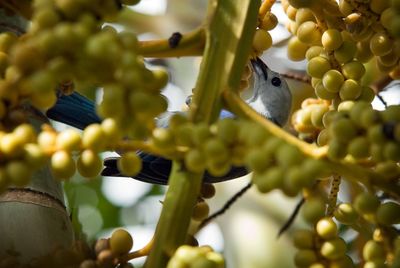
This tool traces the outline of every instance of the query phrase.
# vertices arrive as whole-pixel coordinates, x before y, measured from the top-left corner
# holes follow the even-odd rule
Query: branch
[[[269,132],[275,136],[280,138],[286,142],[297,147],[299,149],[306,155],[316,159],[320,159],[326,157],[327,151],[327,146],[319,147],[312,145],[300,140],[296,137],[287,132],[272,122],[264,118],[260,115],[254,110],[236,94],[231,91],[225,90],[223,93],[224,100],[231,111],[232,111],[237,115],[241,117],[247,118],[259,124],[265,128]]]
[[[139,53],[145,57],[170,57],[193,56],[197,56],[201,55],[204,49],[205,43],[205,28],[200,28],[190,32],[182,35],[180,39],[176,45],[171,45],[170,39],[165,39],[146,41],[139,41],[138,53]]]

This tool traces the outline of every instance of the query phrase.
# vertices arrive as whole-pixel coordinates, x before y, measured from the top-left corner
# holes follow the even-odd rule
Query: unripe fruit
[[[369,240],[364,246],[362,252],[364,260],[368,261],[372,261],[376,259],[384,259],[386,256],[384,246],[380,243],[377,242],[373,240]]]
[[[109,241],[110,247],[110,249],[114,254],[119,255],[127,253],[130,251],[133,245],[133,240],[130,234],[126,230],[122,229],[118,229],[113,232]]]
[[[201,221],[208,217],[209,211],[209,205],[205,202],[204,201],[196,204],[193,210],[192,218],[197,221]]]
[[[306,54],[306,52],[308,49],[308,45],[302,42],[295,36],[294,36],[290,38],[287,49],[288,57],[291,60],[296,61],[300,61],[304,59]]]
[[[333,218],[324,218],[320,220],[319,220],[316,225],[316,231],[318,235],[322,238],[326,240],[335,238],[337,235],[337,227],[335,223],[332,219]]]
[[[73,176],[75,172],[76,166],[74,161],[69,153],[65,151],[57,151],[52,155],[51,160],[51,166],[54,176],[60,179],[67,179]]]
[[[358,213],[362,214],[366,214],[375,213],[375,212],[378,208],[380,204],[380,203],[379,199],[373,194],[366,192],[365,192],[358,194],[353,203],[355,205],[354,206]]]
[[[357,134],[357,130],[353,122],[349,119],[343,118],[344,119],[337,120],[332,123],[329,128],[329,132],[330,136],[342,142],[347,142],[354,138]]]
[[[350,142],[348,146],[348,153],[352,155],[354,157],[358,159],[368,157],[369,155],[369,144],[370,146],[368,139],[365,137],[357,137]]]
[[[400,223],[400,205],[396,203],[392,202],[386,202],[388,203],[381,204],[378,208],[376,212],[376,218],[379,224],[388,225],[396,224]]]
[[[325,204],[323,200],[319,198],[309,198],[305,203],[302,208],[301,212],[303,217],[306,221],[310,223],[314,223],[324,216],[325,212]]]
[[[5,166],[6,176],[10,183],[18,187],[26,186],[29,182],[31,178],[32,174],[32,171],[30,167],[25,163],[21,161],[11,161]]]
[[[307,67],[307,73],[311,76],[317,78],[322,78],[325,73],[331,69],[331,66],[329,60],[323,57],[319,56],[313,58],[308,62]]]
[[[296,266],[301,267],[307,267],[316,262],[318,258],[314,250],[303,249],[296,252],[296,254],[294,260]]]
[[[46,156],[44,153],[36,143],[29,143],[24,146],[24,161],[31,167],[35,169],[40,167],[44,164],[46,160]]]
[[[293,235],[293,242],[295,247],[299,249],[312,249],[314,246],[314,234],[312,231],[303,229],[299,229],[301,230],[296,230]]]
[[[295,8],[306,8],[311,7],[315,4],[319,2],[318,1],[312,0],[289,0],[289,4]]]
[[[329,240],[324,242],[321,247],[320,251],[321,255],[330,260],[335,260],[341,258],[345,255],[347,247],[346,246],[346,242],[341,238],[334,238],[336,239]]]
[[[83,131],[82,144],[85,148],[95,150],[95,151],[99,151],[103,150],[106,143],[105,134],[102,129],[100,124],[91,124]]]
[[[254,36],[253,43],[253,48],[258,52],[262,52],[265,50],[266,50],[272,46],[272,38],[270,34],[266,31],[262,29],[257,29]]]
[[[87,149],[83,151],[77,161],[77,167],[78,171],[82,176],[90,178],[94,177],[99,175],[103,165],[102,159],[100,157],[96,152]]]
[[[122,155],[119,159],[117,163],[117,166],[121,173],[126,176],[134,176],[138,174],[142,168],[142,162],[139,156],[134,152],[127,152]]]
[[[343,77],[342,73],[336,70],[333,69],[328,71],[323,75],[322,80],[322,82],[327,91],[335,93],[339,92],[340,88],[344,81],[344,77]]]
[[[271,190],[283,187],[283,183],[285,174],[284,169],[278,166],[277,166],[269,168],[264,172],[260,174],[258,174],[254,173],[252,179],[253,183],[257,186],[257,188],[260,192],[265,193],[271,191]]]
[[[320,43],[321,35],[319,31],[318,26],[315,22],[309,21],[305,21],[307,22],[302,23],[297,30],[297,36],[300,41],[306,44],[313,45],[311,44],[316,44],[316,45]]]
[[[188,169],[190,171],[199,173],[204,171],[204,170],[206,166],[206,160],[204,155],[201,151],[196,149],[193,149],[186,153],[184,160],[185,165]]]
[[[343,41],[341,34],[337,29],[332,29],[334,28],[326,30],[323,34],[321,39],[323,47],[329,51],[332,51],[339,48],[342,45]]]
[[[362,78],[365,73],[366,70],[363,64],[359,61],[351,61],[347,63],[345,63],[342,67],[342,71],[344,76],[349,79],[358,80]]]
[[[391,52],[393,46],[393,42],[390,38],[389,36],[384,33],[377,33],[371,38],[370,43],[370,48],[373,54],[377,56],[383,56]]]
[[[80,148],[81,142],[81,137],[77,130],[71,129],[67,129],[58,134],[56,140],[56,146],[58,150],[63,150],[70,151],[77,150]]]
[[[358,215],[351,204],[349,203],[343,203],[339,205],[338,206],[334,212],[334,217],[340,222],[344,224],[352,224],[357,220],[358,216]]]

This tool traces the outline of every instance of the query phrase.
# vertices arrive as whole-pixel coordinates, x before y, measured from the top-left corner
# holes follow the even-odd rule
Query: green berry
[[[323,57],[319,56],[313,58],[308,62],[307,67],[307,73],[311,76],[317,78],[322,78],[325,73],[331,69],[331,66],[329,60]]]
[[[139,156],[134,152],[127,152],[122,155],[119,159],[117,163],[117,166],[121,173],[126,176],[134,176],[138,174],[142,168],[142,162]]]
[[[18,187],[26,186],[30,181],[32,174],[32,170],[27,164],[27,163],[20,161],[16,160],[8,163],[5,167],[5,171],[6,173],[4,178],[3,176],[3,181],[4,179],[5,178],[9,178],[5,180],[7,180],[12,184]]]
[[[333,218],[323,218],[318,221],[316,225],[316,231],[318,235],[322,238],[326,240],[335,238],[337,235],[338,229],[335,223],[332,219]]]
[[[317,255],[314,250],[306,249],[302,249],[295,253],[294,261],[297,267],[307,267],[316,262],[318,258]]]
[[[383,245],[373,240],[369,240],[364,246],[362,252],[364,260],[368,261],[372,261],[378,259],[384,259],[386,256],[385,250]]]
[[[391,225],[400,223],[400,206],[398,203],[392,202],[386,202],[388,203],[381,204],[378,208],[376,212],[376,218],[378,222],[379,223],[385,225]]]
[[[67,152],[62,150],[63,151],[58,151],[53,154],[51,158],[51,166],[54,176],[60,179],[67,179],[73,176],[75,172],[76,168],[75,162],[74,161],[71,155]]]
[[[336,260],[342,258],[345,254],[347,249],[346,242],[341,238],[334,238],[336,239],[329,240],[324,242],[321,247],[320,251],[321,255],[329,260]]]
[[[315,233],[310,230],[302,229],[298,229],[300,230],[295,230],[295,231],[293,235],[293,242],[295,247],[299,249],[311,249],[314,247],[315,241],[314,243],[315,237]]]
[[[95,151],[101,151],[104,149],[106,142],[106,136],[102,129],[100,124],[92,124],[87,127],[83,130],[82,144],[84,148],[91,149]]]
[[[336,219],[337,220],[343,224],[351,224],[355,223],[358,218],[358,215],[351,203],[343,203],[338,205],[334,212],[334,216]]]
[[[363,214],[368,214],[375,213],[378,208],[380,204],[380,203],[379,199],[373,194],[366,192],[365,192],[358,194],[354,201],[354,207],[358,213]]]
[[[339,92],[340,88],[344,81],[344,77],[343,77],[342,73],[334,69],[331,69],[324,74],[322,78],[322,82],[325,89],[330,92],[335,93]]]
[[[99,175],[103,167],[103,163],[101,157],[95,152],[91,150],[84,150],[81,154],[77,161],[77,168],[79,173],[83,176],[89,178],[95,177]]]
[[[68,129],[63,131],[57,135],[56,144],[57,149],[59,150],[63,150],[70,151],[77,150],[80,148],[81,142],[81,137],[78,131],[73,129]]]
[[[322,41],[322,44],[326,50],[331,51],[338,49],[342,44],[343,42],[343,40],[340,32],[336,29],[335,29],[332,28],[327,30],[323,33],[321,41]]]
[[[342,118],[342,119],[334,121],[329,127],[329,131],[330,137],[336,139],[341,142],[347,143],[357,135],[357,129],[355,125],[351,120],[346,118]]]
[[[130,251],[133,245],[133,240],[131,235],[126,230],[122,229],[118,229],[113,232],[109,241],[111,251],[118,256],[119,255],[127,253]]]
[[[184,159],[185,165],[188,169],[190,171],[198,173],[203,172],[206,166],[206,160],[204,155],[201,151],[196,149],[192,149],[187,153],[186,154]]]
[[[325,206],[326,206],[323,200],[319,198],[309,198],[305,203],[302,208],[301,213],[303,217],[307,222],[312,224],[316,222],[325,215]]]

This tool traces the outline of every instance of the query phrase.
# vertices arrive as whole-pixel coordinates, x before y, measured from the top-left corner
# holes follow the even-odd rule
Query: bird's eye
[[[275,78],[272,78],[271,82],[273,86],[278,87],[281,85],[281,79],[277,77],[273,77]]]

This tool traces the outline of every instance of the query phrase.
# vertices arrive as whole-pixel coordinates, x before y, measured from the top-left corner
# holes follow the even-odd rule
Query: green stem
[[[235,89],[239,85],[241,74],[243,73],[251,48],[253,36],[256,28],[258,11],[260,1],[210,1],[210,5],[215,5],[215,12],[209,16],[212,18],[209,29],[206,33],[206,44],[204,57],[192,101],[190,115],[193,122],[210,122],[215,115],[219,113],[220,96],[223,90],[228,89]]]
[[[320,159],[326,157],[327,147],[319,147],[312,145],[300,140],[296,137],[287,132],[272,122],[266,119],[259,114],[253,109],[234,92],[226,90],[223,93],[224,99],[226,103],[230,110],[240,117],[247,118],[259,124],[265,128],[269,132],[275,136],[280,138],[286,142],[297,147],[299,149],[306,155],[316,159]]]
[[[191,212],[197,201],[197,194],[199,193],[201,184],[202,174],[197,174],[191,173],[183,169],[182,165],[178,162],[174,161],[169,183],[169,188],[163,203],[163,208],[154,239],[154,247],[149,256],[146,263],[146,267],[165,267],[169,259],[179,245],[183,244],[186,238],[187,232],[191,217]]]
[[[229,1],[225,0],[210,0],[209,5],[209,16],[210,22],[205,26],[206,42],[204,55],[191,106],[190,115],[191,120],[196,123],[200,122],[211,123],[213,118],[218,114],[221,106],[220,95],[223,89],[239,87],[240,76],[243,71],[250,53],[253,36],[257,25],[257,17],[260,1],[246,0]],[[193,210],[199,195],[203,174],[199,173],[195,174],[187,171],[180,162],[174,161],[169,180],[169,188],[163,203],[163,207],[154,238],[154,245],[144,267],[153,268],[159,268],[166,267],[169,259],[178,247],[185,243]]]

